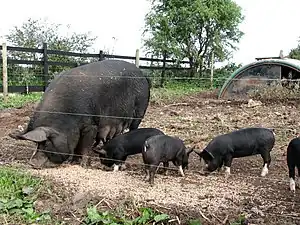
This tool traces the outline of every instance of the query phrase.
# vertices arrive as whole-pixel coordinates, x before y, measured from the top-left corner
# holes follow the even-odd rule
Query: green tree
[[[83,53],[87,53],[96,40],[97,36],[92,36],[91,32],[83,33],[72,32],[70,25],[65,25],[53,23],[46,19],[33,19],[29,18],[24,23],[19,26],[14,26],[5,37],[9,45],[12,46],[32,48],[43,48],[43,43],[47,43],[48,50],[49,49]],[[42,84],[44,75],[42,66],[38,65],[33,65],[31,66],[27,65],[26,68],[20,67],[23,72],[17,72],[9,74],[9,78],[18,84],[30,82],[31,86],[37,83]],[[9,51],[7,56],[10,58],[24,60],[42,60],[43,55],[40,53]],[[64,56],[49,54],[48,59],[49,61],[64,62],[88,62],[92,61],[84,58],[78,58],[70,56]],[[70,67],[55,66],[49,66],[49,75],[52,75]],[[26,79],[24,78],[24,74],[26,74]]]
[[[296,48],[292,49],[291,50],[288,55],[289,58],[296,59],[300,60],[300,38],[298,41],[298,46]]]
[[[222,67],[218,68],[214,70],[214,86],[217,88],[221,87],[224,83],[229,77],[233,72],[242,67],[242,64],[230,63],[228,63],[228,64]]]
[[[88,50],[94,43],[97,38],[96,36],[91,36],[91,32],[83,33],[70,32],[70,25],[63,26],[62,24],[58,24],[52,23],[47,19],[29,19],[23,23],[20,27],[16,26],[5,36],[9,44],[20,47],[37,48],[43,48],[43,43],[47,43],[49,49],[59,50],[66,51],[73,51],[82,53],[86,53]],[[11,55],[16,58],[20,58],[30,60],[35,60],[41,57],[39,53],[22,53],[16,52]],[[52,55],[54,56],[49,55],[49,60],[58,56]],[[61,35],[64,33],[70,33],[70,35]]]
[[[199,75],[208,66],[212,50],[215,56],[215,61],[222,61],[230,58],[232,51],[237,49],[236,45],[244,33],[238,28],[239,24],[243,21],[244,17],[241,12],[241,7],[231,0],[152,0],[152,6],[150,12],[145,16],[144,45],[149,52],[156,56],[162,56],[165,51],[169,57],[181,60],[188,57],[191,68],[195,71],[199,71]]]

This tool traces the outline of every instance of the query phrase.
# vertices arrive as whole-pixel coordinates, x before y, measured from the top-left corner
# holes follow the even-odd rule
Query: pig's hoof
[[[230,173],[224,173],[224,176],[227,180],[230,176]]]
[[[295,192],[296,188],[296,184],[294,180],[292,179],[290,179],[290,191]]]
[[[122,171],[127,169],[127,166],[124,164],[122,164],[120,168],[121,171],[122,169]]]
[[[83,163],[80,164],[80,165],[82,168],[87,169],[88,168],[87,164]]]
[[[116,165],[116,163],[113,167],[113,172],[118,172],[120,169],[120,165]]]

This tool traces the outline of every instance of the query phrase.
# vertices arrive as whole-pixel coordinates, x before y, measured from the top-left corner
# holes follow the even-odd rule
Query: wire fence
[[[104,157],[96,156],[84,156],[88,158],[100,160],[100,159],[105,160],[109,160],[107,161],[113,160],[114,162],[125,163],[129,165],[142,166],[142,167],[149,166],[156,168],[161,168],[169,170],[178,171],[178,168],[170,167],[165,167],[161,165],[156,166],[156,165],[147,164],[143,163],[135,162],[131,162]],[[227,181],[231,181],[230,180],[235,178],[242,179],[247,179],[269,181],[275,182],[282,183],[286,184],[288,187],[288,182],[290,182],[286,179],[279,179],[264,177],[253,176],[247,175],[247,176],[239,174],[234,175],[232,173]],[[293,209],[296,206],[300,206],[300,198],[298,202],[296,198],[300,196],[298,195],[296,191],[293,196],[293,200],[282,200],[267,198],[263,199],[267,201],[276,203],[278,205],[283,204],[287,204],[288,206],[292,206]],[[291,219],[300,220],[300,212],[296,215],[285,215],[266,212],[262,212],[267,215],[271,215],[281,217],[286,217]],[[50,151],[40,149],[38,150],[45,153],[58,154],[56,155],[77,156],[81,156],[83,155],[75,154],[65,153]],[[187,171],[198,174],[200,173],[201,175],[201,171],[197,170],[189,169]],[[236,210],[241,206],[237,207],[233,207],[228,206],[225,208],[229,209]],[[27,146],[21,146],[31,150],[36,152],[36,148],[32,148]],[[197,178],[194,177],[194,179],[188,179],[190,180],[194,182],[194,183],[197,182]],[[15,147],[14,145],[10,145],[7,147]],[[8,165],[12,165],[13,164],[7,163],[4,164]],[[247,210],[244,209],[244,211],[249,211],[249,209]],[[224,180],[221,181],[224,182]]]
[[[178,168],[170,167],[165,167],[161,165],[158,166],[150,164],[140,163],[136,162],[132,162],[110,158],[98,156],[91,156],[87,155],[83,157],[92,159],[101,160],[111,161],[116,162],[123,164],[125,163],[129,165],[142,166],[142,167],[149,166],[156,168],[168,169],[169,170],[178,171]],[[284,183],[289,183],[289,179],[280,179],[264,177],[252,176],[248,175],[243,177],[246,177],[244,178],[257,179],[261,179],[275,182]],[[41,152],[48,153],[55,155],[74,156],[80,157],[83,155],[77,154],[65,153],[40,149],[37,150]],[[38,149],[37,148],[35,148],[23,145],[19,145],[18,147],[23,147],[34,152]],[[189,172],[197,173],[202,172],[198,170],[188,169]],[[17,147],[14,145],[5,145],[8,147]],[[236,177],[240,178],[244,176],[240,174]],[[233,176],[235,175],[230,175]],[[300,200],[299,203],[300,205]]]
[[[165,78],[168,79],[177,79],[182,80],[180,79],[193,80],[226,80],[228,79],[234,81],[234,80],[238,81],[243,80],[252,81],[256,80],[263,81],[300,81],[300,78],[293,78],[295,79],[289,78],[270,78],[266,76],[254,76],[256,77],[246,75],[246,76],[236,78],[227,76],[216,77],[210,78],[212,77],[204,77],[206,76],[201,77],[195,76],[196,77],[186,76],[176,76],[176,74],[173,75],[175,76],[169,76]],[[90,72],[86,73],[83,72],[76,74],[73,73],[71,74],[58,74],[54,76],[58,76],[69,77],[87,77],[90,79],[94,77],[99,78],[112,78],[141,79],[145,79],[145,77],[150,78],[155,78],[158,76],[153,76],[148,75],[144,76],[131,76],[121,75],[125,72],[120,72],[120,75],[107,75],[99,74],[99,72]],[[44,77],[45,75],[41,73],[36,73],[31,75],[38,77]],[[14,77],[22,77],[25,75],[22,73],[20,74],[14,74]],[[126,74],[130,74],[130,70],[125,70]],[[135,72],[137,71],[132,71]],[[249,77],[251,78],[246,78]]]
[[[226,84],[228,89],[232,92],[243,92],[241,89],[248,91],[249,87],[254,90],[263,88],[261,86],[265,88],[269,87],[280,86],[290,89],[294,91],[298,91],[300,86],[300,79],[281,79],[277,77],[274,78],[265,76],[255,76],[255,77],[246,75],[242,77],[230,77],[222,75],[222,76],[209,77],[205,76],[203,77],[179,76],[175,74],[164,77],[165,83],[172,82],[177,81],[175,82],[183,83],[187,82],[194,86],[206,88],[220,88]],[[154,75],[138,76],[134,76],[122,75],[122,73],[119,75],[106,75],[100,74],[96,72],[88,72],[88,76],[84,72],[76,74],[71,74],[55,75],[57,76],[70,77],[71,80],[77,77],[80,79],[89,79],[92,81],[98,81],[104,79],[106,82],[106,79],[116,79],[120,78],[125,79],[145,79],[145,77],[151,80],[155,87],[156,87],[159,82],[160,77]],[[20,74],[15,74],[8,78],[9,86],[17,85],[20,86],[30,86],[43,85],[44,80],[43,79],[44,75],[36,73],[24,76],[24,73]],[[129,69],[126,73],[130,73]],[[49,80],[50,83],[53,80]]]
[[[58,114],[65,115],[79,116],[98,117],[108,118],[125,119],[144,119],[142,118],[130,117],[126,117],[114,115],[103,115],[82,113],[60,112],[56,111],[36,110],[31,110],[31,112],[40,113]],[[265,180],[275,182],[287,184],[289,183],[288,179],[280,179],[264,177],[252,176],[248,175],[244,176],[240,174],[235,176],[239,178],[254,179]],[[100,160],[112,160],[116,162],[124,163],[133,165],[146,166],[149,164],[124,161],[104,157],[86,156],[88,158]],[[199,77],[170,77],[167,79],[174,80],[207,80],[211,81],[211,78]],[[279,79],[265,78],[263,77],[258,80],[263,81],[296,82],[300,81],[300,79],[294,80],[296,79],[284,79],[286,80]],[[98,76],[96,74],[92,76],[112,79],[114,78],[143,79],[146,77],[142,77],[118,76]],[[268,199],[268,201],[272,201],[278,203],[278,204],[283,203],[293,205],[300,205],[300,202],[296,201],[294,196],[294,201],[293,202],[277,200]],[[282,217],[292,218],[293,219],[300,220],[300,212],[297,216],[291,215],[283,215],[277,214],[267,213],[265,214],[272,215]],[[81,155],[56,152],[48,151],[39,149],[39,151],[47,153],[70,156],[81,156]],[[289,130],[288,125],[284,126],[286,127],[280,126],[272,126],[267,128],[275,129],[275,134],[277,129],[280,129],[281,133],[283,129]],[[252,78],[233,78],[229,80],[233,82],[236,81],[252,81]],[[163,168],[165,169],[178,171],[178,168],[176,168],[159,166],[159,168]],[[75,74],[70,75],[62,75],[68,77],[76,76],[80,77],[84,77],[84,74]],[[36,148],[32,148],[25,146],[17,146],[20,147],[24,147],[28,149],[34,150],[35,152]],[[195,173],[199,173],[199,170],[193,170],[189,169],[188,171]],[[214,80],[224,80],[229,78],[214,78]],[[293,130],[294,134],[300,132],[300,127],[299,130]],[[6,146],[12,148],[17,147],[14,145],[10,145]],[[235,177],[232,173],[230,177]],[[152,77],[148,76],[148,78],[156,78]],[[6,127],[0,126],[0,127],[4,128]],[[235,207],[231,209],[236,209]],[[297,193],[295,196],[298,196]]]

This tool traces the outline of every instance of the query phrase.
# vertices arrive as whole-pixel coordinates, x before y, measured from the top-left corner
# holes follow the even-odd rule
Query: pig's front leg
[[[232,160],[233,158],[231,154],[227,154],[226,156],[225,154],[224,161],[225,177],[228,177],[230,174],[230,170],[232,162]]]
[[[91,148],[93,142],[97,133],[97,127],[95,126],[89,126],[91,127],[87,127],[82,130],[81,138],[80,139],[77,147],[79,150],[80,155],[82,155],[80,165],[85,168],[90,164],[90,160],[88,156],[88,153]]]

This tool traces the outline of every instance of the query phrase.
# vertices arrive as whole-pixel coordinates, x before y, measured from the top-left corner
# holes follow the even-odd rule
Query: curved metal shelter
[[[293,59],[287,58],[280,58],[278,59],[265,59],[256,61],[252,63],[246,65],[240,68],[233,72],[227,80],[226,80],[219,93],[218,98],[228,98],[232,97],[236,95],[246,95],[248,92],[250,90],[261,84],[265,84],[269,85],[282,79],[300,79],[300,60]]]

